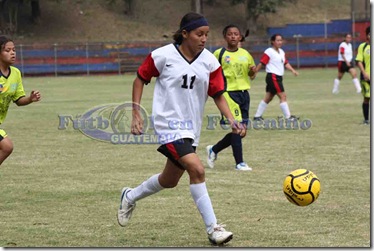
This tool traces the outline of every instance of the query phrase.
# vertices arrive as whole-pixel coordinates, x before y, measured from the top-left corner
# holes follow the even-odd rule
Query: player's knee
[[[205,171],[203,166],[194,168],[190,168],[188,172],[190,177],[190,180],[194,182],[203,182],[205,179]]]
[[[279,94],[280,102],[286,102],[287,101],[287,97],[286,93],[283,92]]]
[[[162,185],[160,181],[160,185],[164,188],[172,188],[176,187],[179,181],[179,179],[177,180],[170,180],[166,182],[163,182]]]
[[[0,149],[3,153],[4,155],[9,156],[13,151],[13,144],[9,143],[10,144],[2,144]]]
[[[164,188],[172,188],[176,187],[179,181],[179,179],[175,178],[168,178],[164,179],[159,179],[159,181],[160,185]]]

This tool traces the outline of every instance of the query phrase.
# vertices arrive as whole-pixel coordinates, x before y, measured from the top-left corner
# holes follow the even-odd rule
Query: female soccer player
[[[218,224],[206,186],[204,167],[195,152],[199,140],[204,108],[208,96],[212,97],[220,111],[228,118],[235,132],[241,133],[242,129],[240,124],[236,124],[234,119],[222,94],[224,90],[224,83],[220,65],[214,55],[204,48],[209,30],[208,22],[204,17],[196,13],[188,13],[181,20],[179,29],[173,36],[175,42],[159,48],[150,53],[139,68],[133,84],[133,118],[131,126],[131,133],[138,135],[142,133],[143,122],[139,110],[144,84],[148,84],[152,77],[156,77],[153,101],[152,115],[156,134],[166,140],[157,150],[168,158],[162,172],[154,175],[135,188],[123,187],[121,194],[121,201],[118,213],[118,223],[122,226],[126,226],[131,217],[137,201],[160,191],[165,188],[174,188],[186,170],[190,181],[190,191],[194,201],[203,219],[210,242],[214,244],[221,244],[230,241],[234,235],[230,232],[225,230],[223,225]],[[177,122],[183,123],[188,122],[191,126],[181,128],[176,126]]]
[[[334,84],[332,92],[333,94],[337,94],[339,92],[339,88],[340,82],[345,72],[349,72],[352,78],[352,81],[355,86],[357,94],[361,92],[361,88],[360,83],[357,77],[357,73],[352,61],[353,59],[353,53],[351,41],[352,41],[352,35],[350,34],[346,34],[345,37],[344,41],[339,45],[338,58],[338,71],[337,78],[334,79]]]
[[[235,25],[227,25],[223,30],[223,36],[227,43],[226,47],[218,49],[213,54],[218,58],[219,62],[222,66],[225,82],[226,91],[224,95],[232,113],[235,119],[243,124],[244,128],[247,125],[249,116],[250,96],[248,91],[250,88],[250,82],[249,75],[253,80],[255,76],[253,71],[256,67],[254,60],[248,51],[242,48],[239,48],[239,44],[243,39],[240,29]],[[218,142],[214,145],[207,146],[207,163],[210,168],[214,168],[214,162],[217,158],[218,153],[231,145],[235,161],[235,166],[236,170],[245,171],[251,171],[252,169],[243,161],[242,140],[246,135],[246,131],[245,129],[243,135],[241,135],[231,132],[227,134]]]
[[[369,125],[369,118],[370,96],[370,72],[371,66],[370,68],[371,63],[370,48],[370,26],[366,28],[366,41],[360,44],[358,48],[358,52],[356,58],[357,63],[361,73],[360,77],[361,79],[361,83],[363,99],[362,108],[364,119],[363,123],[367,125]]]
[[[283,44],[283,39],[280,34],[276,34],[271,37],[271,41],[272,47],[266,49],[261,58],[260,62],[257,66],[254,72],[258,72],[261,69],[263,65],[266,66],[266,73],[267,71],[266,80],[266,93],[264,98],[259,104],[255,115],[253,120],[263,120],[262,115],[267,107],[267,106],[272,100],[275,95],[279,96],[280,102],[280,107],[285,118],[291,120],[297,119],[295,116],[291,115],[287,101],[286,94],[284,89],[283,82],[284,68],[288,69],[296,76],[298,76],[298,72],[293,68],[286,58],[285,53],[281,48]]]
[[[12,66],[15,62],[16,58],[16,51],[14,42],[9,38],[5,36],[0,36],[0,80],[0,124],[2,124],[7,114],[11,100],[19,106],[29,105],[30,103],[39,101],[41,98],[39,91],[31,91],[30,95],[26,97],[22,82],[22,78],[21,73],[16,67]],[[13,149],[13,144],[11,140],[3,129],[0,129],[0,166],[6,158],[12,153]]]

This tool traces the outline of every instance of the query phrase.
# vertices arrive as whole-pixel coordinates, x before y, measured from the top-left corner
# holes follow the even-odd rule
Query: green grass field
[[[187,173],[176,188],[164,191],[138,202],[131,221],[127,228],[122,228],[117,224],[116,215],[119,204],[120,189],[124,186],[136,186],[149,177],[163,169],[165,158],[156,151],[157,145],[116,145],[91,139],[70,126],[65,130],[58,130],[59,122],[58,115],[80,115],[92,108],[99,105],[131,101],[132,82],[134,75],[120,76],[60,77],[24,78],[25,90],[40,89],[43,101],[24,107],[11,106],[8,116],[2,126],[14,142],[14,151],[0,168],[0,246],[5,247],[210,247],[201,218],[190,196]],[[235,172],[231,148],[220,153],[214,169],[206,169],[206,181],[218,221],[225,223],[234,236],[228,247],[370,247],[370,127],[362,124],[362,95],[356,94],[349,75],[343,77],[339,95],[331,95],[332,84],[336,74],[336,69],[309,69],[300,71],[300,76],[294,77],[287,71],[284,81],[291,113],[312,121],[312,127],[307,130],[250,130],[243,142],[245,160],[254,168],[252,172]],[[297,168],[311,169],[321,181],[322,191],[317,201],[306,207],[299,207],[288,202],[282,191],[283,180],[288,173]],[[205,117],[198,153],[205,164],[205,146],[214,143],[227,133],[224,129],[206,130],[207,117]],[[262,71],[252,85],[251,94],[251,118],[264,94],[264,75]],[[274,99],[264,114],[265,118],[276,118],[281,114],[278,99]],[[143,106],[150,111],[153,92],[153,85],[146,86],[142,101]],[[206,107],[206,114],[219,114],[210,98]]]

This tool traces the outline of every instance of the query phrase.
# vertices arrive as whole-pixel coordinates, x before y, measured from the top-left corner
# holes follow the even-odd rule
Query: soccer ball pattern
[[[316,175],[312,171],[304,169],[297,169],[288,174],[285,179],[283,185],[283,191],[287,199],[292,203],[299,206],[305,206],[309,205],[315,201],[319,196],[321,188],[320,181]]]

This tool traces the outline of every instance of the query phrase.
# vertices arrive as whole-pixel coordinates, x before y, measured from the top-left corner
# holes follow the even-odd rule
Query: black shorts
[[[340,73],[349,72],[350,69],[355,67],[353,65],[351,62],[350,66],[347,66],[346,62],[342,61],[338,61],[338,70]]]
[[[283,77],[272,73],[267,73],[266,78],[266,92],[269,92],[274,95],[278,93],[284,92],[283,79]]]
[[[189,138],[186,138],[178,140],[165,144],[161,145],[157,150],[165,156],[170,160],[178,167],[183,170],[185,170],[185,169],[178,161],[180,158],[188,154],[197,152],[196,151],[196,147],[192,145],[193,141],[193,140]]]
[[[248,91],[246,90],[243,90],[239,91],[228,91],[227,93],[229,97],[230,98],[226,98],[229,107],[231,112],[236,120],[240,119],[239,123],[240,122],[247,125],[248,123],[249,116],[250,100],[250,96]],[[222,113],[220,124],[229,124],[228,121]]]

